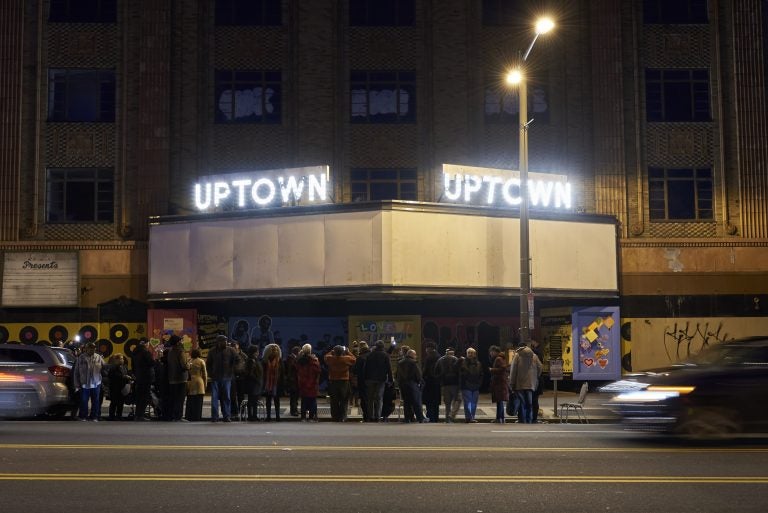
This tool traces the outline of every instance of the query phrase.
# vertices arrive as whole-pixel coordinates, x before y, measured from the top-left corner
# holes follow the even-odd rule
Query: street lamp
[[[517,84],[519,88],[519,156],[520,194],[521,198],[519,219],[520,223],[520,342],[528,345],[530,340],[530,315],[533,299],[531,288],[528,205],[529,201],[528,184],[528,126],[533,120],[528,121],[527,102],[527,82],[522,70],[518,68],[510,72],[507,76],[507,83]],[[554,28],[554,22],[549,18],[540,18],[535,25],[535,35],[523,56],[521,64],[525,63],[539,36],[548,32]]]

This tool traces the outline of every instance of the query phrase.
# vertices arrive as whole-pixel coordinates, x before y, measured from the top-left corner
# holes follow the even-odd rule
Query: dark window
[[[216,25],[237,26],[278,26],[282,24],[282,9],[281,0],[216,0],[215,5],[215,21]]]
[[[113,122],[115,118],[115,70],[87,69],[49,69],[49,80],[48,115],[50,121],[93,122]]]
[[[708,69],[646,69],[646,103],[647,121],[654,122],[710,121],[710,98]]]
[[[521,9],[521,0],[482,0],[482,23],[486,26],[509,26],[518,23],[519,25],[521,19],[527,20]]]
[[[519,124],[519,95],[517,87],[502,87],[494,84],[486,87],[484,111],[486,123]],[[546,87],[538,85],[528,87],[528,119],[534,119],[536,123],[549,123],[549,96]]]
[[[412,123],[416,121],[416,76],[414,71],[389,71],[385,72],[371,71],[352,71],[350,85],[351,97],[351,122],[356,123]]]
[[[353,202],[396,199],[403,200],[417,200],[417,174],[416,169],[400,168],[353,168],[351,172],[351,194]]]
[[[412,26],[414,23],[414,0],[350,0],[349,6],[350,22],[350,26]]]
[[[44,363],[44,360],[40,354],[33,350],[10,348],[0,348],[0,362],[27,363]]]
[[[115,23],[117,14],[117,0],[51,0],[50,5],[50,12],[49,21],[54,22]]]
[[[644,0],[643,6],[644,12],[644,22],[648,24],[698,24],[707,23],[708,19],[707,6],[707,0]]]
[[[651,221],[702,220],[713,220],[713,180],[711,168],[666,168],[650,167],[649,172],[649,209]]]
[[[281,71],[251,71],[217,70],[215,74],[216,83],[215,94],[216,107],[215,112],[215,118],[217,123],[281,123]]]
[[[47,177],[46,219],[48,223],[111,223],[114,219],[114,181],[112,169],[96,168],[59,168],[48,170]]]

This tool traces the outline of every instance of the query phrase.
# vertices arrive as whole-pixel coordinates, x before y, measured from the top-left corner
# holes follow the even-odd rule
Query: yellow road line
[[[526,452],[547,452],[551,453],[572,452],[636,453],[768,453],[768,447],[754,448],[703,447],[699,448],[649,447],[620,448],[602,447],[516,447],[432,446],[316,446],[278,445],[170,445],[156,444],[152,445],[142,444],[0,444],[0,450],[38,449],[85,450],[140,450],[155,451],[159,450],[178,451],[194,450],[221,451],[293,451],[326,452],[340,451],[349,452],[367,452],[371,451],[382,452],[492,452],[496,453],[503,452],[519,453]]]
[[[241,482],[268,482],[301,483],[314,482],[363,483],[553,483],[618,483],[641,484],[653,483],[664,484],[757,484],[768,485],[768,476],[606,476],[602,475],[590,476],[499,476],[495,475],[483,476],[394,476],[390,475],[370,476],[348,475],[250,475],[162,474],[44,474],[19,473],[0,473],[0,481],[78,481],[82,480],[95,481],[128,481]]]

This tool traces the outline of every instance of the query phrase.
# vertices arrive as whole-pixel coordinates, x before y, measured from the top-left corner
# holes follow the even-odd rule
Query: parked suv
[[[63,354],[58,353],[48,346],[38,345],[0,344],[0,417],[25,417],[44,414],[62,415],[73,406],[68,382],[71,380],[72,366]]]

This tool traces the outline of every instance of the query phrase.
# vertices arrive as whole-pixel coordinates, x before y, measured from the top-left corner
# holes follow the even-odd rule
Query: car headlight
[[[612,399],[612,402],[644,402],[663,401],[669,399],[676,398],[691,393],[696,388],[692,386],[648,386],[646,389],[642,390],[623,393]]]

